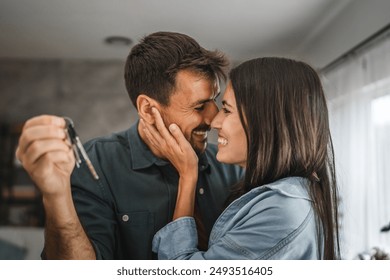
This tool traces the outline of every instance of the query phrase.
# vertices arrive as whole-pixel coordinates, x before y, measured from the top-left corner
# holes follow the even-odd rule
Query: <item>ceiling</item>
[[[353,1],[351,0],[197,0],[57,0],[0,0],[0,58],[10,58],[119,59],[124,60],[130,48],[121,46],[110,46],[103,43],[106,36],[119,35],[129,37],[136,42],[145,35],[160,30],[182,32],[194,37],[200,44],[209,49],[219,49],[225,52],[234,63],[257,56],[274,55],[283,55],[303,57],[315,39],[319,37],[333,19]]]

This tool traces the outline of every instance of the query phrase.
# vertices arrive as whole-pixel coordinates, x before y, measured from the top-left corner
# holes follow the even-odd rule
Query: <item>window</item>
[[[341,208],[340,208],[342,257],[346,259],[355,259],[362,253],[371,251],[375,246],[388,253],[390,252],[390,232],[381,232],[381,228],[390,223],[390,36],[386,37],[359,53],[349,57],[335,68],[323,73],[323,83],[328,100],[331,129],[335,152],[336,170],[340,191]]]

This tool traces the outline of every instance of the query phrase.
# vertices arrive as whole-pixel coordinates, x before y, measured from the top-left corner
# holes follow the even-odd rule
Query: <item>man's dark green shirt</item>
[[[94,180],[89,172],[85,163],[75,169],[72,175],[72,196],[81,222],[94,247],[98,259],[156,259],[151,249],[153,236],[161,228],[172,220],[176,200],[179,175],[169,162],[156,158],[138,135],[137,123],[128,130],[105,137],[94,139],[86,143],[85,147],[92,162],[99,176],[99,180]],[[218,163],[215,156],[217,150],[216,146],[209,144],[204,154],[199,157],[199,176],[196,192],[196,202],[199,207],[202,220],[208,234],[215,221],[221,213],[231,186],[238,182],[243,175],[243,170],[236,166]]]

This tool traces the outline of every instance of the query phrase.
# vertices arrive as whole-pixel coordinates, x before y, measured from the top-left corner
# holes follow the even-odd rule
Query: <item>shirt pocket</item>
[[[155,232],[155,217],[154,213],[147,211],[138,211],[136,212],[123,212],[117,214],[117,218],[119,226],[119,243],[120,248],[118,248],[123,254],[123,259],[149,259],[153,258],[152,247],[152,240],[154,236]]]

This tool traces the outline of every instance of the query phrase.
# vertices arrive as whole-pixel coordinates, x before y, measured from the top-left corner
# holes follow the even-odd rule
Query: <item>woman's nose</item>
[[[221,116],[221,114],[222,116],[221,111],[219,111],[214,118],[211,123],[211,127],[215,129],[217,129],[221,128],[221,118],[222,120]]]

